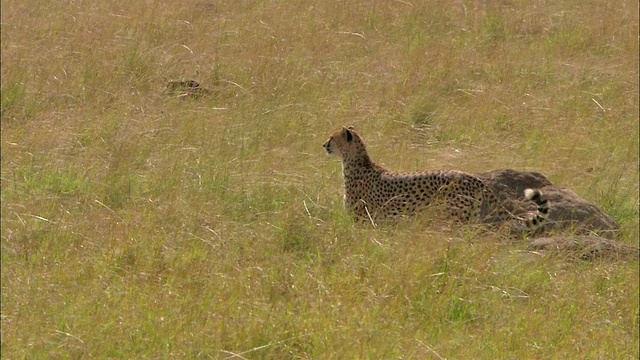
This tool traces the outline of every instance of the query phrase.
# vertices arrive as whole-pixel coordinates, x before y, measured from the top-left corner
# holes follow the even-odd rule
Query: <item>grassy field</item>
[[[474,172],[505,168],[540,171],[558,186],[568,187],[613,215],[622,228],[621,242],[638,245],[638,94],[638,2],[632,1],[352,1],[159,1],[1,1],[2,241],[1,350],[3,359],[77,358],[352,359],[637,359],[639,343],[638,260],[573,261],[562,255],[525,252],[526,243],[507,243],[469,229],[443,229],[422,218],[374,228],[353,222],[342,207],[343,186],[340,161],[326,156],[321,145],[331,131],[343,125],[354,125],[367,142],[373,159],[397,171],[453,169]],[[194,79],[213,92],[208,98],[186,100],[162,93],[167,80]]]

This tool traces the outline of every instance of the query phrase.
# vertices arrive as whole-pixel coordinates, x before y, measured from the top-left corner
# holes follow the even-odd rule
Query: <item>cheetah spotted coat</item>
[[[505,221],[515,220],[524,222],[527,229],[532,230],[540,225],[548,211],[548,204],[542,193],[538,190],[526,189],[525,198],[536,203],[538,207],[536,214],[526,219],[517,218],[506,211],[495,195],[482,180],[470,174],[459,171],[433,171],[418,173],[394,173],[371,161],[363,141],[353,127],[343,128],[333,133],[323,145],[328,154],[337,156],[342,159],[345,188],[345,207],[353,213],[357,219],[363,220],[378,221],[429,210],[440,216],[464,223],[474,222]]]

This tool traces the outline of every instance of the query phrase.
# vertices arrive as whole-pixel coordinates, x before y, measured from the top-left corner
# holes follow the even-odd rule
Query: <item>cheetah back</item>
[[[485,213],[492,211],[497,201],[495,197],[481,180],[469,174],[456,171],[443,171],[408,174],[400,174],[381,171],[379,176],[366,176],[357,184],[362,188],[351,193],[360,195],[348,202],[359,217],[373,216],[377,219],[385,219],[405,215],[411,215],[429,208],[446,218],[466,222],[478,219]]]

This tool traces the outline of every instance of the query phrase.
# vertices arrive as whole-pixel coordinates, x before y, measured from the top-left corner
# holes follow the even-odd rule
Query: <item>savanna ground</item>
[[[610,213],[622,227],[621,242],[638,245],[638,2],[628,1],[321,1],[2,1],[2,208],[2,358],[175,358],[452,359],[523,358],[638,359],[638,260],[574,261],[562,255],[525,252],[526,242],[507,243],[471,229],[446,229],[423,218],[377,227],[354,223],[343,209],[340,161],[326,156],[321,144],[333,129],[353,124],[367,141],[373,159],[395,170],[457,169],[472,172],[504,168],[540,171],[556,185],[570,188]],[[213,92],[207,99],[184,99],[161,93],[167,80],[194,79]]]

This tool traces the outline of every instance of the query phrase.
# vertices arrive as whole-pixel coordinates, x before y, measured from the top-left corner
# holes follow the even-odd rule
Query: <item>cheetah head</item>
[[[344,161],[356,158],[362,155],[366,155],[366,151],[363,143],[360,137],[352,126],[347,128],[345,127],[335,131],[323,145],[328,155],[334,155],[339,157]]]

